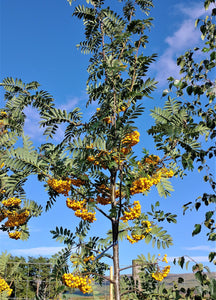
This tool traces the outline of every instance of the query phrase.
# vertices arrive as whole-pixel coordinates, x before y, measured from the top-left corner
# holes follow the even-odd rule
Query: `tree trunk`
[[[112,230],[113,234],[113,244],[114,242],[113,249],[113,258],[114,276],[114,294],[115,300],[119,300],[121,299],[120,294],[120,275],[119,268],[119,252],[118,235],[118,222],[113,222]]]
[[[112,229],[113,249],[113,258],[114,278],[114,294],[115,300],[120,300],[120,286],[119,257],[119,247],[118,243],[119,225],[119,218],[118,213],[117,213],[115,218],[112,218]],[[118,171],[114,170],[116,171],[111,172],[111,196],[112,208],[116,208],[117,205],[116,200],[116,172]]]

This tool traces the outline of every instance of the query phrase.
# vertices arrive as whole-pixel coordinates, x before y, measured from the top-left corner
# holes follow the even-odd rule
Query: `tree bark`
[[[118,222],[116,221],[117,222],[113,222],[112,230],[113,234],[113,244],[114,242],[113,249],[113,258],[114,276],[114,294],[115,300],[120,300],[120,277],[119,256],[119,252],[118,235]]]
[[[114,294],[115,300],[120,300],[120,277],[119,258],[119,246],[118,242],[119,226],[119,215],[120,214],[116,213],[116,216],[112,218],[112,229],[113,249],[113,258],[114,278]],[[112,172],[111,173],[111,198],[112,208],[116,208],[117,204],[116,199],[116,176],[117,172],[116,170]]]

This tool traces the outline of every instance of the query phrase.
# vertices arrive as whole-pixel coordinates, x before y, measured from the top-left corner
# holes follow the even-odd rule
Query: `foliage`
[[[215,44],[214,35],[215,29],[211,18],[206,18],[200,29],[207,42],[202,52],[209,55],[209,59],[196,64],[192,59],[191,50],[177,60],[184,77],[179,81],[169,78],[169,88],[171,93],[175,87],[178,98],[186,94],[197,97],[192,103],[174,99],[169,96],[164,108],[155,108],[152,114],[157,123],[148,132],[153,135],[158,149],[164,152],[164,157],[151,154],[144,150],[141,158],[137,159],[134,148],[139,141],[140,134],[136,126],[136,119],[142,115],[144,110],[143,101],[149,98],[156,87],[156,81],[147,75],[149,68],[156,58],[155,54],[144,56],[148,41],[147,31],[151,28],[152,18],[148,17],[153,4],[152,0],[120,1],[118,13],[106,6],[104,0],[86,0],[86,5],[76,5],[73,16],[83,20],[85,31],[85,40],[78,45],[82,52],[90,56],[88,69],[87,92],[89,97],[87,107],[96,101],[98,107],[88,121],[84,120],[78,108],[70,112],[56,108],[52,97],[48,92],[38,90],[39,85],[36,81],[25,85],[21,80],[6,78],[1,85],[4,87],[6,104],[1,110],[0,159],[1,170],[0,176],[1,200],[0,213],[1,229],[14,234],[9,237],[18,238],[26,238],[28,221],[33,216],[38,216],[42,210],[36,203],[25,201],[24,183],[30,175],[36,175],[44,185],[50,197],[45,209],[50,209],[61,194],[66,197],[66,204],[81,221],[75,229],[59,227],[52,231],[53,238],[65,244],[66,248],[57,256],[52,278],[63,278],[64,283],[70,287],[76,287],[85,292],[91,291],[89,277],[100,283],[104,281],[108,265],[102,261],[104,257],[112,260],[114,267],[114,280],[109,279],[114,287],[115,299],[119,300],[125,293],[120,288],[119,241],[125,239],[133,244],[142,240],[160,248],[172,246],[172,238],[159,223],[163,221],[176,223],[176,215],[159,210],[159,202],[151,204],[151,212],[144,211],[140,202],[133,200],[134,195],[139,194],[146,196],[153,186],[157,188],[160,196],[168,196],[173,189],[169,181],[171,177],[185,175],[178,165],[180,160],[184,169],[192,170],[196,162],[200,162],[199,170],[206,164],[205,158],[210,159],[215,156],[215,145],[203,150],[199,137],[204,134],[209,144],[215,136],[215,113],[212,107],[215,96],[215,83],[206,75],[215,65]],[[65,125],[64,137],[60,143],[45,142],[37,150],[23,131],[26,117],[25,108],[29,106],[36,108],[39,112],[44,133],[51,142],[61,124]],[[170,268],[158,269],[158,265],[151,257],[148,266],[141,271],[144,292],[140,292],[140,297],[151,297],[156,299],[166,290],[156,282],[167,275]],[[106,237],[91,237],[90,233],[91,225],[99,214],[111,225]],[[215,202],[215,184],[213,176],[210,172],[204,179],[210,182],[214,194],[203,196],[195,205],[197,210],[202,202],[207,205]],[[215,236],[212,219],[215,210],[207,211],[204,224],[209,230],[208,238],[213,241]],[[32,277],[41,276],[40,271],[32,267],[31,271]],[[72,264],[72,274],[68,274],[67,261],[69,257]],[[201,225],[196,223],[193,236],[201,231]],[[199,100],[203,94],[207,100],[206,106]],[[214,1],[205,1],[205,8]],[[215,253],[211,253],[210,260],[214,259]],[[17,199],[21,199],[23,203],[22,208]],[[136,298],[138,293],[131,293],[132,297]],[[37,296],[40,290],[36,283]],[[213,9],[212,18],[216,15]],[[166,89],[164,96],[170,91]],[[146,261],[144,257],[140,259]]]
[[[39,87],[38,83],[34,82],[24,85],[21,80],[15,80],[11,78],[3,79],[2,87],[3,85],[6,91],[5,95],[6,105],[0,112],[0,222],[1,224],[0,229],[8,232],[9,236],[16,239],[20,238],[24,240],[28,238],[28,230],[27,223],[32,217],[36,217],[41,214],[42,208],[36,202],[26,199],[26,195],[23,187],[27,179],[30,174],[36,174],[38,157],[38,154],[29,138],[25,135],[23,130],[24,122],[26,117],[23,111],[26,106],[30,103],[32,98],[37,96],[39,98],[35,103],[36,107],[40,101],[41,97],[40,93],[36,93],[34,96],[30,93]],[[45,104],[45,97],[42,102],[44,107]],[[8,218],[7,222],[4,221]]]
[[[53,299],[56,294],[58,295],[59,289],[62,285],[55,275],[53,271],[53,266],[55,262],[56,257],[58,254],[50,259],[41,256],[37,258],[29,257],[26,259],[23,257],[13,256],[5,252],[0,255],[0,277],[8,279],[6,280],[12,290],[12,294],[10,295],[10,299],[17,298],[25,298],[27,297],[32,299],[36,297],[43,299],[49,297]],[[64,286],[61,290],[62,291],[66,290]],[[2,300],[3,295],[0,293],[0,297]]]
[[[216,196],[215,167],[211,160],[215,160],[216,152],[215,142],[216,130],[216,116],[215,112],[216,106],[215,102],[216,90],[216,82],[214,76],[216,61],[216,41],[215,8],[213,8],[210,15],[207,15],[204,20],[196,20],[196,26],[200,25],[201,36],[204,46],[190,50],[178,58],[177,65],[180,66],[180,72],[183,76],[179,81],[171,77],[168,79],[169,83],[169,89],[164,90],[163,97],[170,93],[163,109],[159,108],[155,108],[152,114],[157,124],[148,131],[153,135],[158,148],[168,154],[175,153],[175,157],[176,161],[180,161],[184,169],[193,170],[195,167],[200,172],[204,173],[203,180],[209,183],[212,192],[203,194],[196,199],[194,204],[190,201],[184,205],[184,213],[190,207],[198,211],[202,205],[206,207],[204,219],[201,224],[195,224],[192,236],[199,234],[204,226],[207,231],[207,239],[215,243],[216,238],[215,227],[215,210]],[[209,252],[209,261],[216,263],[215,258],[216,252]],[[208,9],[211,3],[215,5],[215,1],[204,1],[204,9]],[[170,98],[173,93],[177,94],[175,98]]]
[[[57,262],[55,270],[61,276],[62,265],[71,253],[71,247],[76,247],[76,252],[71,258],[74,276],[79,276],[81,281],[88,275],[92,275],[99,284],[106,278],[104,274],[108,267],[102,260],[103,256],[112,259],[114,264],[114,286],[116,299],[120,299],[120,290],[119,249],[118,241],[123,238],[134,244],[141,240],[165,248],[172,245],[172,238],[158,223],[163,221],[176,222],[175,215],[161,211],[159,219],[158,211],[141,212],[142,206],[138,201],[133,202],[133,196],[139,193],[146,195],[153,185],[157,187],[160,195],[166,197],[172,189],[168,179],[179,172],[169,164],[171,157],[160,158],[147,153],[139,160],[135,157],[133,148],[139,141],[139,135],[135,123],[136,119],[142,115],[144,108],[140,100],[149,98],[151,93],[156,87],[156,81],[147,76],[148,70],[156,55],[146,56],[144,50],[148,42],[147,30],[151,28],[152,18],[148,17],[153,2],[144,0],[136,1],[121,1],[121,9],[118,13],[105,6],[102,0],[86,1],[87,5],[79,5],[75,7],[73,15],[83,20],[85,28],[85,40],[78,45],[82,52],[90,54],[87,85],[88,100],[87,106],[96,100],[99,106],[88,122],[83,122],[79,109],[68,112],[56,108],[52,98],[47,92],[38,91],[39,83],[24,84],[21,80],[5,79],[2,84],[6,91],[5,95],[6,105],[2,112],[3,120],[2,143],[0,163],[4,163],[1,179],[5,192],[1,198],[5,199],[10,195],[24,196],[24,183],[31,174],[38,175],[38,179],[44,183],[50,197],[46,207],[48,210],[54,203],[60,193],[67,197],[66,205],[82,220],[75,230],[59,228],[52,232],[55,238],[65,243],[67,247],[65,254]],[[59,144],[45,143],[37,150],[23,132],[23,126],[26,118],[24,108],[30,105],[37,109],[41,117],[41,126],[45,128],[44,133],[51,140],[60,124],[66,124],[64,139]],[[89,237],[90,226],[96,219],[96,212],[102,215],[112,226],[106,237]],[[20,138],[23,142],[23,147],[14,147]],[[21,208],[10,204],[9,211]],[[2,225],[2,230],[8,230],[7,223]],[[35,207],[35,215],[39,214],[40,208]],[[107,251],[112,248],[112,255]],[[23,225],[27,224],[27,217]],[[142,19],[138,19],[138,13]]]
[[[136,268],[136,272],[133,272],[133,277],[124,276],[121,281],[123,293],[122,294],[122,299],[126,300],[139,299],[169,300],[173,299],[177,300],[190,299],[202,300],[203,299],[215,299],[215,279],[207,267],[197,263],[192,267],[194,280],[194,286],[188,286],[184,280],[183,276],[175,279],[172,278],[172,274],[170,274],[170,278],[162,282],[157,281],[151,277],[152,272],[156,272],[164,260],[154,255],[152,257],[148,252],[148,256],[140,255],[137,259],[133,261],[133,268]],[[178,265],[183,269],[185,266],[188,270],[188,266],[191,260],[189,257],[186,262],[185,256],[178,259],[173,262]]]

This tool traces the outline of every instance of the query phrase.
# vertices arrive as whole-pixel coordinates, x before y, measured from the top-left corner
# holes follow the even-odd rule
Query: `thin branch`
[[[122,271],[133,267],[133,265],[132,265],[119,269],[120,273]],[[137,265],[136,264],[136,266],[137,266]]]
[[[130,91],[131,93],[135,82],[136,75],[136,71],[137,61],[139,48],[141,44],[141,39],[142,35],[141,34],[139,41],[139,43],[137,47],[137,51],[135,57],[134,71],[133,74],[131,86],[130,89]]]
[[[95,275],[109,281],[110,283],[115,284],[115,281],[110,279],[109,277],[105,276],[102,275],[94,272],[86,272],[81,274],[86,275]]]
[[[103,210],[96,206],[96,209],[101,213],[107,218],[111,221],[112,221],[112,218],[106,214]]]
[[[138,264],[132,265],[122,268],[119,270],[120,272],[126,269],[132,268],[135,267],[143,267],[144,265],[148,266],[146,265],[151,265],[156,263],[145,263],[143,262],[142,264]]]

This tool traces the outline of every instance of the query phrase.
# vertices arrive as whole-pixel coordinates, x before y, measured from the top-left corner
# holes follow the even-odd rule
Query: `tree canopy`
[[[170,180],[173,176],[184,177],[184,170],[192,170],[196,167],[200,170],[205,167],[208,171],[204,178],[212,187],[212,194],[205,194],[195,201],[197,211],[202,203],[208,207],[215,203],[215,180],[209,162],[216,155],[215,142],[215,82],[210,72],[215,68],[215,7],[205,20],[197,20],[205,45],[201,50],[196,48],[187,52],[178,59],[177,63],[181,68],[182,77],[179,81],[169,77],[169,89],[164,90],[163,97],[170,93],[163,108],[156,107],[151,113],[156,123],[148,131],[153,137],[160,156],[149,153],[144,145],[141,158],[137,159],[135,147],[140,142],[140,134],[135,120],[143,115],[145,103],[156,88],[157,81],[149,76],[149,69],[156,59],[157,54],[145,55],[145,49],[148,45],[148,31],[153,21],[149,14],[154,2],[149,0],[129,1],[120,1],[122,10],[116,11],[101,0],[87,0],[85,4],[75,6],[73,15],[84,22],[85,40],[78,45],[82,52],[90,55],[89,65],[87,69],[89,75],[86,86],[88,96],[87,107],[96,102],[98,106],[89,120],[85,121],[78,107],[69,112],[56,108],[54,99],[48,92],[40,90],[37,82],[26,83],[7,77],[1,84],[5,90],[5,107],[1,108],[0,125],[0,177],[1,201],[0,212],[1,230],[8,232],[10,238],[19,239],[26,239],[28,235],[27,224],[31,217],[38,217],[43,209],[36,202],[27,200],[24,188],[24,184],[30,175],[35,175],[42,182],[49,195],[46,210],[52,207],[61,193],[66,197],[65,205],[81,220],[78,226],[72,229],[57,227],[51,231],[53,238],[64,243],[66,247],[57,260],[55,272],[69,288],[78,288],[84,293],[90,293],[92,281],[100,283],[107,278],[106,273],[109,267],[102,259],[106,257],[112,261],[114,268],[114,278],[109,280],[114,287],[115,299],[126,299],[128,291],[133,299],[163,299],[163,291],[158,289],[153,297],[152,292],[169,272],[170,266],[160,266],[168,263],[165,255],[162,259],[153,257],[148,263],[144,256],[140,259],[146,264],[144,278],[151,282],[141,292],[137,287],[125,286],[120,288],[119,240],[126,239],[131,245],[142,240],[154,247],[165,249],[173,244],[172,238],[160,222],[176,223],[176,214],[159,209],[160,202],[152,203],[151,212],[146,211],[140,201],[134,200],[137,194],[147,196],[152,187],[156,187],[160,196],[167,197],[173,189]],[[40,115],[40,124],[49,141],[36,148],[24,132],[25,109],[28,105],[37,109]],[[96,221],[99,213],[110,223],[110,229],[106,234],[106,238],[99,236],[91,236],[91,224]],[[209,240],[215,241],[214,207],[206,212],[204,224],[209,230],[207,235]],[[194,268],[202,284],[209,286],[213,283],[203,275],[203,266],[197,264]],[[52,140],[61,124],[65,125],[64,137],[58,144]],[[69,257],[72,264],[71,274],[64,266]],[[194,236],[201,231],[202,224],[195,224]],[[193,55],[200,50],[202,59],[198,63]],[[206,10],[214,0],[203,2]],[[216,253],[209,253],[209,260],[213,261]],[[173,299],[173,289],[166,299]],[[185,261],[181,257],[179,263],[182,267]],[[203,144],[200,136],[204,136],[206,140]],[[187,202],[185,209],[191,205]],[[72,254],[72,247],[76,249]]]

